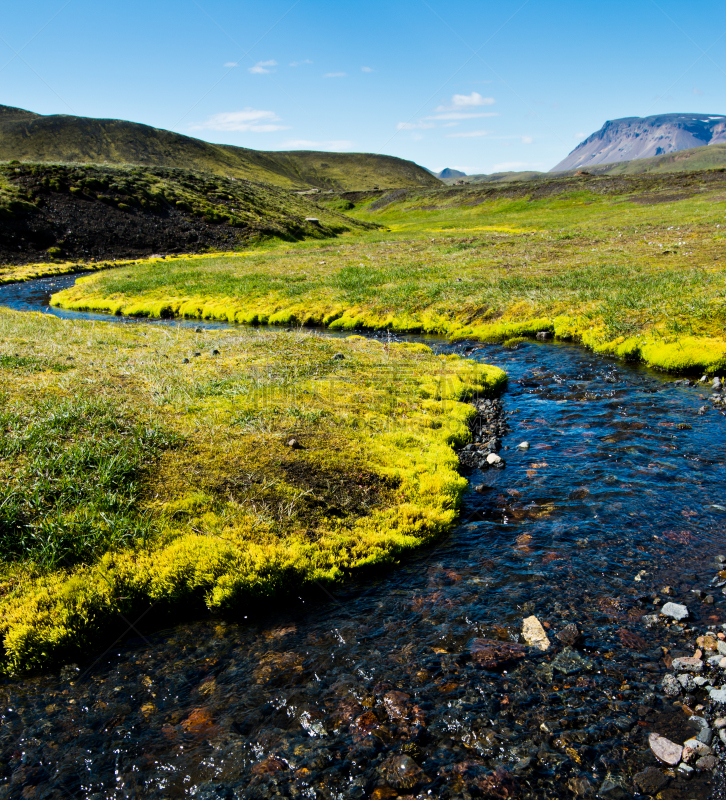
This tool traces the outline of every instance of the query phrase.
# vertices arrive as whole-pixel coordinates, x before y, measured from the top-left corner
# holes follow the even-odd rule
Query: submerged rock
[[[655,794],[665,787],[668,781],[666,777],[661,771],[654,767],[648,767],[634,776],[635,785],[643,792],[647,794]]]
[[[570,623],[556,634],[556,638],[564,644],[570,646],[574,646],[576,642],[580,639],[580,633],[576,623]]]
[[[556,656],[551,663],[553,669],[565,674],[570,674],[591,669],[593,665],[592,661],[582,656],[567,646],[563,651]]]
[[[522,634],[525,641],[530,645],[542,651],[546,651],[550,646],[550,641],[542,625],[536,616],[531,616],[523,620],[523,625]]]
[[[385,760],[378,768],[379,773],[389,785],[395,788],[411,788],[422,781],[427,779],[425,774],[419,765],[408,755],[394,755]]]
[[[470,646],[473,661],[480,666],[489,669],[495,669],[522,658],[526,655],[526,649],[523,645],[512,642],[505,642],[496,640],[480,639],[475,639]]]

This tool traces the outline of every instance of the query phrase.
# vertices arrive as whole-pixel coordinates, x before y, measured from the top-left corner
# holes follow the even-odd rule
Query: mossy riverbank
[[[717,372],[726,368],[726,271],[724,267],[726,176],[720,172],[672,176],[564,179],[500,187],[346,194],[326,201],[360,220],[386,226],[388,230],[359,233],[323,243],[305,242],[254,250],[237,260],[211,257],[193,262],[178,260],[163,270],[150,263],[82,279],[52,301],[63,308],[125,314],[224,320],[243,323],[315,325],[350,331],[361,328],[430,333],[456,338],[504,340],[546,331],[558,338],[576,340],[598,352],[644,362],[664,370]]]
[[[436,356],[426,347],[350,338],[340,340],[303,332],[217,331],[65,321],[41,315],[0,311],[0,444],[3,479],[0,501],[0,599],[3,672],[12,673],[71,660],[126,632],[131,615],[152,607],[179,615],[209,611],[245,614],[266,598],[299,589],[312,582],[332,583],[369,566],[388,562],[444,533],[454,520],[465,485],[453,447],[468,441],[472,396],[497,393],[507,379],[503,371],[453,356]]]

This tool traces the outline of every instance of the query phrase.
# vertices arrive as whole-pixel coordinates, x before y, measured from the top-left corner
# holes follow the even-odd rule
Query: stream
[[[726,548],[726,416],[710,403],[710,384],[689,386],[651,370],[597,356],[570,344],[531,342],[512,350],[496,345],[468,345],[469,357],[506,369],[510,382],[503,398],[509,429],[500,452],[507,468],[472,472],[460,519],[449,536],[384,573],[233,618],[193,620],[162,630],[119,622],[119,640],[111,649],[53,673],[0,683],[0,798],[325,798],[504,798],[635,797],[633,775],[657,762],[647,746],[653,730],[681,742],[690,735],[684,712],[660,689],[667,667],[663,656],[692,655],[692,637],[686,625],[645,624],[668,599],[687,604],[695,627],[726,624],[726,596],[708,588]],[[532,614],[543,623],[553,646],[492,670],[475,657],[474,639],[521,641],[522,619]],[[0,287],[0,303],[20,310],[46,310],[50,294],[74,283],[74,275]],[[672,779],[663,796],[668,800],[724,797],[719,778],[706,772]],[[556,636],[574,623],[581,637],[566,644]],[[50,309],[61,317],[125,320]],[[693,590],[713,591],[713,602],[705,602]],[[464,351],[439,340],[440,349]]]

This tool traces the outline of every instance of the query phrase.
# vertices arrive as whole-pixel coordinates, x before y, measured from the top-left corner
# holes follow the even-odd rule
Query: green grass
[[[212,331],[76,322],[0,310],[0,672],[13,673],[75,660],[100,646],[118,625],[119,617],[152,609],[173,617],[203,612],[248,614],[272,597],[299,591],[312,582],[330,583],[388,562],[446,532],[454,521],[466,482],[459,474],[454,447],[468,441],[472,395],[495,393],[507,379],[502,371],[453,356],[437,358],[426,346],[323,337],[304,332]],[[55,371],[72,354],[72,369]]]
[[[345,194],[340,198],[355,204],[348,214],[388,229],[345,237],[323,244],[311,242],[252,251],[240,260],[206,259],[192,263],[178,260],[163,273],[142,265],[87,278],[52,300],[66,308],[103,310],[118,313],[214,318],[247,323],[314,324],[352,330],[361,327],[430,332],[449,336],[508,339],[546,329],[563,338],[575,338],[596,349],[642,360],[667,369],[722,369],[726,352],[723,330],[726,319],[726,274],[722,261],[726,236],[723,175],[717,172],[675,176],[565,179],[500,187],[465,187],[446,190]]]
[[[259,151],[228,145],[218,145],[176,133],[122,120],[95,119],[63,115],[44,116],[20,109],[0,106],[0,160],[19,160],[25,162],[57,162],[177,168],[202,171],[212,176],[247,180],[290,189],[365,189],[414,186],[436,186],[440,184],[428,171],[410,161],[390,156],[362,153],[334,153],[310,151]]]

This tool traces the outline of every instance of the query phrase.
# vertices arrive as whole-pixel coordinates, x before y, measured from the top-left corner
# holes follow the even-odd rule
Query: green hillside
[[[180,134],[128,121],[59,115],[42,116],[22,109],[0,106],[0,161],[18,160],[36,162],[144,165],[194,169],[229,178],[243,179],[294,189],[361,189],[441,186],[440,182],[426,170],[412,162],[390,156],[358,153],[334,153],[309,151],[267,152],[232,146],[213,144]]]
[[[314,202],[318,195],[302,196],[275,186],[187,170],[158,167],[135,167],[23,163],[16,161],[0,166],[0,264],[18,265],[39,262],[74,260],[87,262],[100,259],[135,258],[161,253],[194,253],[240,249],[252,243],[271,239],[296,240],[307,238],[326,238],[367,225],[347,217],[332,208],[325,208]]]

